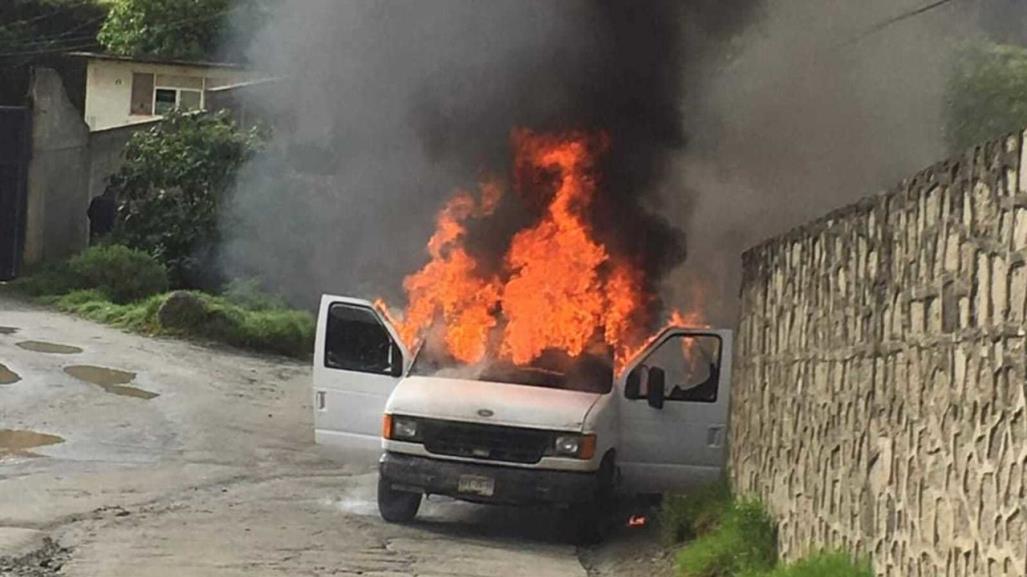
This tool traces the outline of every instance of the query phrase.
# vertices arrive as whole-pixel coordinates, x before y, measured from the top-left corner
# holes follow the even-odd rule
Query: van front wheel
[[[377,499],[380,516],[386,521],[392,523],[407,523],[414,519],[418,511],[422,498],[422,494],[396,490],[392,488],[388,482],[379,475],[377,491]]]

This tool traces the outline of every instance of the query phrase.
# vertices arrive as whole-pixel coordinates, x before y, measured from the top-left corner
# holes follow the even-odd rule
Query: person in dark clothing
[[[103,194],[93,199],[90,204],[87,213],[90,223],[90,242],[94,243],[110,233],[114,227],[117,210],[117,205],[113,191],[107,189]]]

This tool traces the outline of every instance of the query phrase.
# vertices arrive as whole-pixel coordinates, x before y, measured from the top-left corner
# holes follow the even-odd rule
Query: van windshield
[[[463,364],[448,356],[434,355],[422,348],[415,357],[410,374],[421,376],[455,378],[569,390],[605,394],[611,390],[613,378],[613,355],[596,352],[586,352],[576,358],[556,351],[548,352],[529,365],[521,366],[505,360],[487,360],[471,365]]]

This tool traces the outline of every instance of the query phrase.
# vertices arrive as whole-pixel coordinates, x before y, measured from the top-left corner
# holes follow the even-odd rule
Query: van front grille
[[[485,425],[452,421],[427,420],[421,421],[423,440],[426,450],[435,454],[496,461],[530,464],[539,462],[552,441],[552,433],[539,430],[511,427]]]

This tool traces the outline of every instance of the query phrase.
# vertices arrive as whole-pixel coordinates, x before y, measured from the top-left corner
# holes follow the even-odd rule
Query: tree
[[[214,53],[221,38],[232,0],[117,0],[112,6],[110,13],[99,34],[99,41],[112,53],[135,56],[148,55],[169,58],[200,60],[208,57]]]
[[[983,43],[976,43],[965,46],[955,60],[948,82],[946,101],[945,133],[949,147],[955,152],[1000,136],[1027,127],[1027,50],[1018,46]]]
[[[219,240],[219,212],[239,167],[263,147],[264,136],[260,130],[240,131],[226,114],[185,114],[173,112],[154,128],[134,134],[125,150],[125,165],[111,178],[108,189],[117,194],[119,208],[112,241],[151,253],[168,268],[173,286],[180,287],[209,288],[217,281],[208,274]]]
[[[112,53],[135,56],[157,56],[167,58],[194,60],[221,58],[239,60],[243,59],[248,37],[266,21],[273,0],[114,0],[110,13],[99,35],[100,42]]]

